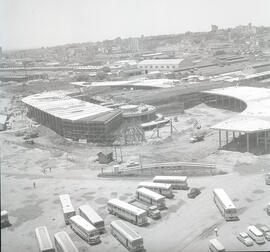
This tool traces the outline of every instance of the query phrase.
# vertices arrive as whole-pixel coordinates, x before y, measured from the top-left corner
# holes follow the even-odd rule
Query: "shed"
[[[100,152],[96,155],[98,155],[98,160],[100,164],[107,164],[113,161],[113,151],[103,151],[101,152]]]

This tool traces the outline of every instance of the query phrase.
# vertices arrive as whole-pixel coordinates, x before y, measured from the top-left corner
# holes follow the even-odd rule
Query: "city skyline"
[[[101,41],[118,37],[124,38],[168,34],[177,34],[189,31],[196,32],[205,32],[211,30],[211,24],[215,24],[220,28],[227,28],[234,27],[238,25],[246,25],[250,22],[255,26],[270,26],[270,20],[268,11],[270,8],[270,2],[265,0],[255,1],[251,0],[247,1],[242,0],[235,2],[231,0],[227,1],[218,1],[213,0],[203,1],[194,0],[190,1],[181,1],[171,0],[167,1],[157,0],[139,1],[129,0],[125,1],[121,0],[107,1],[103,0],[99,1],[88,1],[84,0],[80,1],[80,6],[77,1],[72,0],[66,1],[60,0],[56,2],[51,0],[45,1],[39,1],[28,0],[21,2],[13,0],[0,0],[2,7],[0,11],[0,46],[5,50],[14,50],[47,47],[73,43],[92,42]]]

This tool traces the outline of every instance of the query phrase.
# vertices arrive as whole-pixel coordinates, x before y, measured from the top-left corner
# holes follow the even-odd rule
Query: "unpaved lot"
[[[68,232],[80,251],[95,251],[99,252],[114,251],[127,251],[124,247],[109,234],[109,223],[117,217],[109,215],[106,209],[106,204],[109,199],[116,197],[126,201],[133,198],[137,184],[144,178],[125,178],[103,179],[96,176],[104,166],[95,162],[96,154],[104,148],[99,146],[70,143],[43,127],[38,128],[40,136],[34,139],[35,144],[25,144],[22,136],[16,136],[14,130],[24,126],[25,118],[20,116],[18,124],[14,123],[16,129],[0,133],[1,149],[1,208],[9,211],[9,215],[12,226],[1,230],[1,249],[5,252],[26,252],[38,250],[34,232],[37,226],[46,225],[51,236],[58,231],[64,230]],[[189,110],[183,115],[178,115],[178,122],[174,123],[177,130],[171,139],[168,127],[161,129],[159,139],[151,133],[147,133],[148,142],[138,146],[130,146],[122,148],[124,162],[135,160],[141,155],[143,163],[173,161],[204,161],[216,163],[218,167],[226,171],[226,175],[206,177],[189,177],[189,186],[201,188],[202,192],[196,199],[188,199],[185,191],[176,191],[174,199],[165,201],[169,209],[162,211],[162,218],[156,221],[150,220],[150,225],[146,227],[139,227],[128,224],[143,236],[146,251],[208,251],[208,240],[214,237],[214,228],[219,227],[219,238],[228,251],[242,251],[246,249],[236,238],[238,232],[245,231],[247,226],[251,224],[270,224],[270,218],[263,209],[270,200],[270,186],[265,185],[263,176],[266,172],[270,172],[270,155],[256,156],[252,154],[227,151],[217,151],[218,145],[218,137],[216,132],[209,129],[210,126],[233,115],[232,112],[210,108],[202,104]],[[69,193],[76,211],[81,204],[91,204],[105,220],[107,233],[101,236],[101,244],[94,246],[88,245],[75,234],[64,222],[59,200],[59,194]],[[224,188],[239,209],[239,222],[225,222],[214,203],[212,197],[212,190],[218,187]],[[193,124],[191,118],[196,118],[207,131],[205,141],[194,144],[188,143]],[[268,251],[270,247],[270,241],[264,245],[251,247],[249,251],[260,250]],[[36,189],[32,186],[36,182]],[[5,104],[9,104],[8,99]]]

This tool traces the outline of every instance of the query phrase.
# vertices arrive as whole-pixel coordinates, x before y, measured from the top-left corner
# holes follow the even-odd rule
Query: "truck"
[[[1,210],[1,228],[7,227],[11,225],[10,224],[8,216],[8,212],[5,210]]]
[[[132,199],[129,203],[137,207],[146,211],[147,212],[147,216],[151,218],[157,220],[155,219],[160,219],[161,217],[160,210],[156,207],[158,206],[153,206],[145,204],[135,199]]]

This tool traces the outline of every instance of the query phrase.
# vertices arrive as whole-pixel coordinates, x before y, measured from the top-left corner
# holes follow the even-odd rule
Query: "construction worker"
[[[33,182],[33,187],[36,188],[36,184],[37,183]]]

